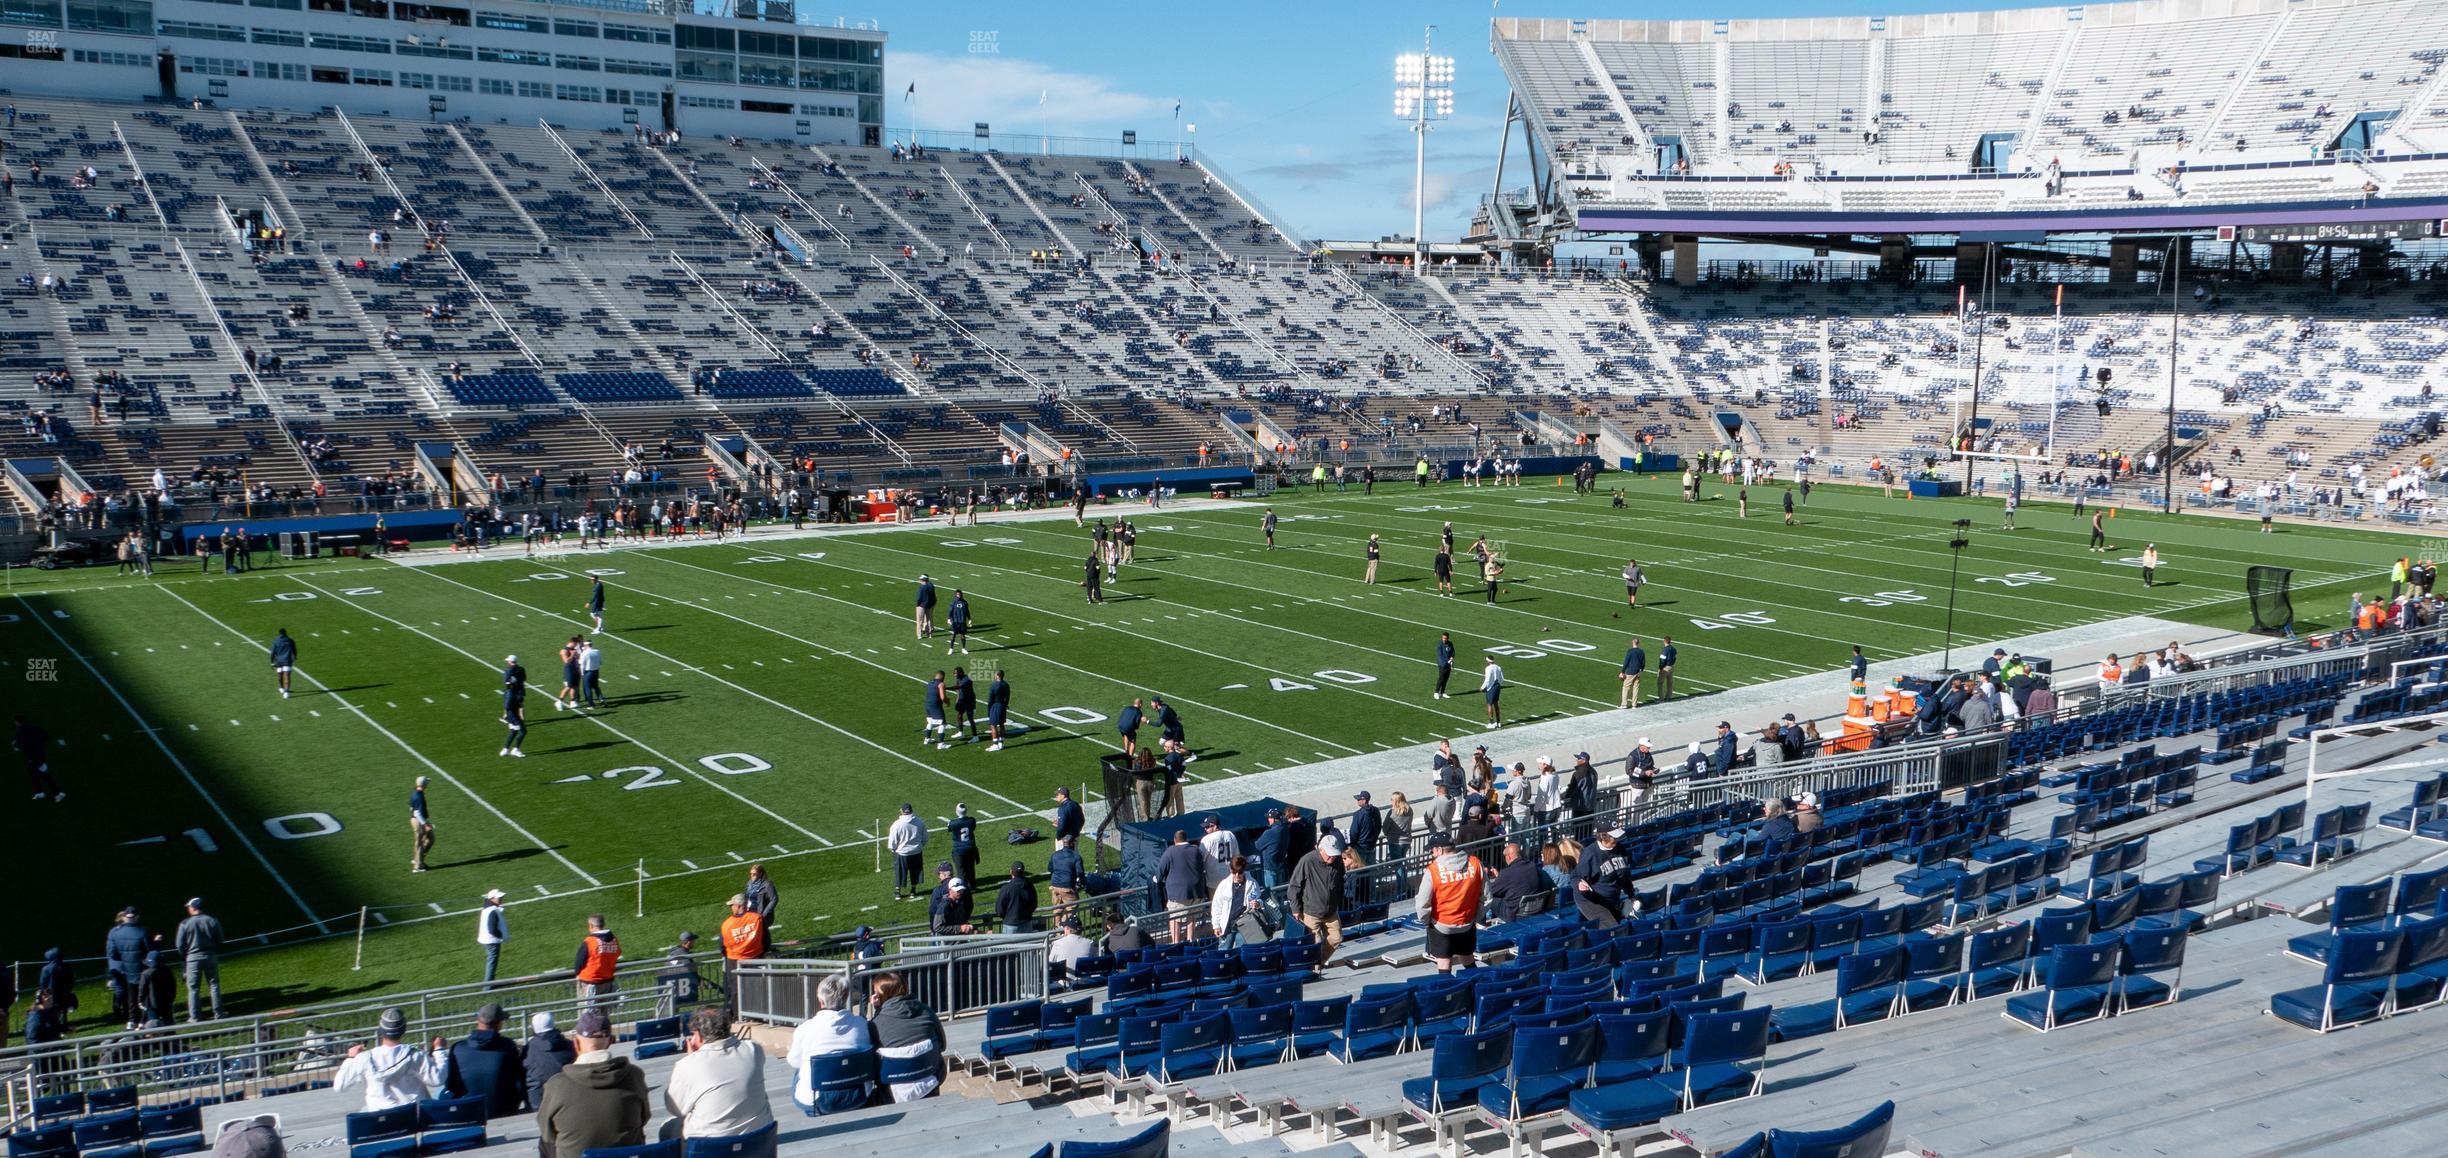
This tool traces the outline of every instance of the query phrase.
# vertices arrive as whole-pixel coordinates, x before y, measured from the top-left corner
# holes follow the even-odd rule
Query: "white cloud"
[[[1170,131],[1173,99],[1129,91],[1107,77],[1061,71],[1022,57],[980,52],[953,56],[907,52],[887,54],[887,122],[898,127],[909,123],[912,108],[902,99],[912,83],[916,84],[915,113],[922,129],[965,128],[970,122],[987,121],[998,131],[1052,132],[1059,135],[1118,136],[1120,129],[1135,128],[1148,135]]]

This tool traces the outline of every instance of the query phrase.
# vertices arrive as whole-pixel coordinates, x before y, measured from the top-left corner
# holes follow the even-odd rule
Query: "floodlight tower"
[[[1429,25],[1423,36],[1423,53],[1398,55],[1395,64],[1394,112],[1397,117],[1410,120],[1416,137],[1415,182],[1414,272],[1417,277],[1426,275],[1427,247],[1424,235],[1424,181],[1425,145],[1432,121],[1450,118],[1453,108],[1454,57],[1429,54],[1435,26]]]

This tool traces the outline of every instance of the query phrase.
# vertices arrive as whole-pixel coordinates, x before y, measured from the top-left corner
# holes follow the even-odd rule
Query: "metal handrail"
[[[488,1002],[502,1005],[508,1024],[523,1024],[532,1013],[551,1012],[564,1018],[581,1005],[569,970],[516,978],[348,1000],[280,1012],[0,1049],[0,1067],[17,1070],[7,1081],[0,1107],[10,1121],[28,1113],[33,1096],[83,1089],[134,1086],[140,1096],[175,1093],[188,1098],[258,1095],[324,1077],[342,1061],[348,1044],[367,1039],[380,1012],[396,1006],[408,1016],[408,1030],[402,1040],[420,1045],[434,1037],[456,1038],[472,1027],[476,1011]],[[673,1015],[686,989],[714,982],[719,953],[638,961],[616,971],[612,989],[582,1003],[605,1010],[616,1023]]]

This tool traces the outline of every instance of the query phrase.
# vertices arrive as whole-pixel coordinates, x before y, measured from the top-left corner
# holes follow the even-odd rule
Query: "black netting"
[[[2245,586],[2257,631],[2282,632],[2290,629],[2293,619],[2290,592],[2292,570],[2288,568],[2271,566],[2251,566],[2247,571]]]

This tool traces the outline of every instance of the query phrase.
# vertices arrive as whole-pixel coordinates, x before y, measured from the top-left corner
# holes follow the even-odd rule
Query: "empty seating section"
[[[1208,295],[1219,303],[1225,317],[1265,339],[1309,375],[1329,379],[1348,377],[1376,381],[1384,364],[1414,392],[1467,391],[1474,380],[1449,355],[1423,339],[1349,281],[1329,271],[1221,270],[1203,280]]]
[[[454,130],[525,213],[552,238],[574,244],[597,244],[644,236],[608,200],[544,128],[498,124],[486,125],[464,124]]]
[[[1638,143],[1638,126],[1628,124],[1572,43],[1566,42],[1510,41],[1500,47],[1511,63],[1508,71],[1532,120],[1544,127],[1546,137],[1558,154],[1574,159],[1632,153]],[[1675,130],[1650,121],[1651,130],[1672,135]]]
[[[2058,83],[2045,97],[2030,149],[2035,155],[2063,155],[2069,167],[2077,167],[2074,158],[2117,157],[2138,146],[2171,145],[2202,138],[2216,118],[2218,101],[2224,98],[2282,15],[2270,12],[2241,12],[2153,27],[2149,36],[2121,29],[2082,27]]]
[[[1433,285],[1385,271],[1294,267],[1295,244],[1204,167],[1153,160],[950,153],[898,161],[883,151],[704,138],[652,147],[631,134],[278,112],[25,100],[9,160],[44,162],[43,181],[21,180],[13,209],[39,228],[40,245],[0,255],[10,280],[58,276],[58,293],[7,298],[0,324],[0,364],[126,376],[131,422],[59,443],[84,472],[137,479],[187,453],[307,480],[282,458],[281,423],[357,423],[386,460],[404,439],[458,436],[450,411],[825,402],[859,410],[787,426],[796,445],[862,447],[909,468],[862,415],[936,445],[993,453],[999,438],[972,408],[1031,423],[1108,461],[1185,456],[1220,431],[1178,393],[1281,384],[1341,393],[1630,395],[1607,404],[1627,430],[1712,443],[1701,409],[1744,412],[1769,458],[1890,455],[1927,448],[1969,376],[1943,289],[1784,284],[1657,290],[1629,282],[1448,271]],[[1718,45],[1685,41],[1504,41],[1505,58],[1554,82],[1532,115],[1598,140],[1620,97],[1659,132],[1751,159],[1850,146],[1869,125],[1866,90],[1877,78],[1882,152],[1954,147],[1974,124],[2062,100],[2105,101],[2079,74],[2101,68],[2054,31],[1928,36],[1727,41],[1729,91],[1719,92]],[[2382,467],[2416,438],[2421,375],[2448,350],[2438,304],[2416,286],[2354,298],[2232,286],[2189,315],[2178,391],[2185,422],[2248,447],[2249,474],[2272,475],[2298,460],[2327,483],[2354,467]],[[2008,433],[2037,440],[2051,425],[2045,398],[2064,352],[2118,375],[2113,416],[2069,406],[2056,415],[2061,444],[2136,445],[2151,438],[2143,386],[2167,373],[2150,289],[2085,288],[2057,319],[2045,288],[2001,285],[1992,313],[2007,320],[1983,367]],[[2331,58],[2359,53],[2367,35],[2328,9],[2304,9],[2257,72],[2394,95],[2430,74],[2428,57],[2345,77]],[[1909,187],[1753,181],[1738,195],[1762,204],[1912,207]],[[2275,170],[2188,174],[2188,197],[2243,200],[2335,183],[2337,175]],[[1379,419],[1259,403],[1304,438],[1377,437]],[[278,219],[287,242],[251,256],[229,242],[217,204]],[[742,251],[734,214],[752,226],[787,225],[812,248],[805,263]],[[54,408],[84,392],[0,383],[0,407]],[[2131,96],[2133,103],[2208,110],[2199,79]],[[151,231],[131,152],[186,256]],[[2315,422],[2228,417],[2270,402]],[[1945,65],[1913,54],[1948,43],[1979,49]],[[1042,415],[1011,407],[1054,389],[1067,401]],[[2423,5],[2386,5],[2418,28],[2438,17]],[[2124,26],[2096,25],[2080,35],[2125,44]],[[584,439],[563,437],[555,455],[586,459]],[[260,392],[241,363],[254,350]]]
[[[1727,103],[1739,113],[1730,117],[1731,152],[1775,157],[1801,155],[1838,159],[1865,151],[1864,137],[1874,110],[1867,107],[1869,40],[1819,40],[1815,41],[1752,41],[1729,44]]]
[[[1652,138],[1678,137],[1694,169],[1717,159],[1723,151],[1719,142],[1718,116],[1728,101],[1719,90],[1713,44],[1628,43],[1597,42],[1592,44],[1598,60],[1632,113]]]
[[[2435,47],[2448,37],[2448,12],[2420,0],[2401,0],[2349,7],[2304,8],[2291,12],[2277,35],[2252,63],[2234,103],[2223,110],[2206,146],[2215,151],[2242,137],[2249,146],[2330,146],[2351,118],[2366,111],[2411,112],[2410,105],[2431,83],[2444,59]]]
[[[1477,327],[1502,346],[1508,371],[1525,384],[1577,391],[1600,391],[1653,381],[1663,367],[1632,319],[1639,302],[1618,286],[1592,281],[1511,274],[1446,279],[1446,288],[1477,322]],[[1373,279],[1368,283],[1375,293],[1378,286],[1397,279]],[[1441,332],[1414,320],[1434,337]]]
[[[671,242],[689,241],[719,245],[736,240],[737,234],[727,216],[728,206],[718,212],[652,149],[628,133],[608,129],[593,132],[563,131],[559,135],[616,197],[644,221],[660,241]]]
[[[1167,164],[1160,160],[1136,164],[1143,178],[1158,191],[1177,214],[1199,222],[1202,234],[1236,260],[1280,260],[1299,256],[1304,250],[1275,223],[1265,219],[1226,184],[1201,167]]]
[[[1932,165],[1959,173],[1970,168],[1971,151],[1983,134],[1993,132],[2032,133],[2031,115],[2050,70],[2071,33],[2052,30],[1893,37],[1883,43],[1886,55],[1876,127],[1878,159],[1893,163]]]

